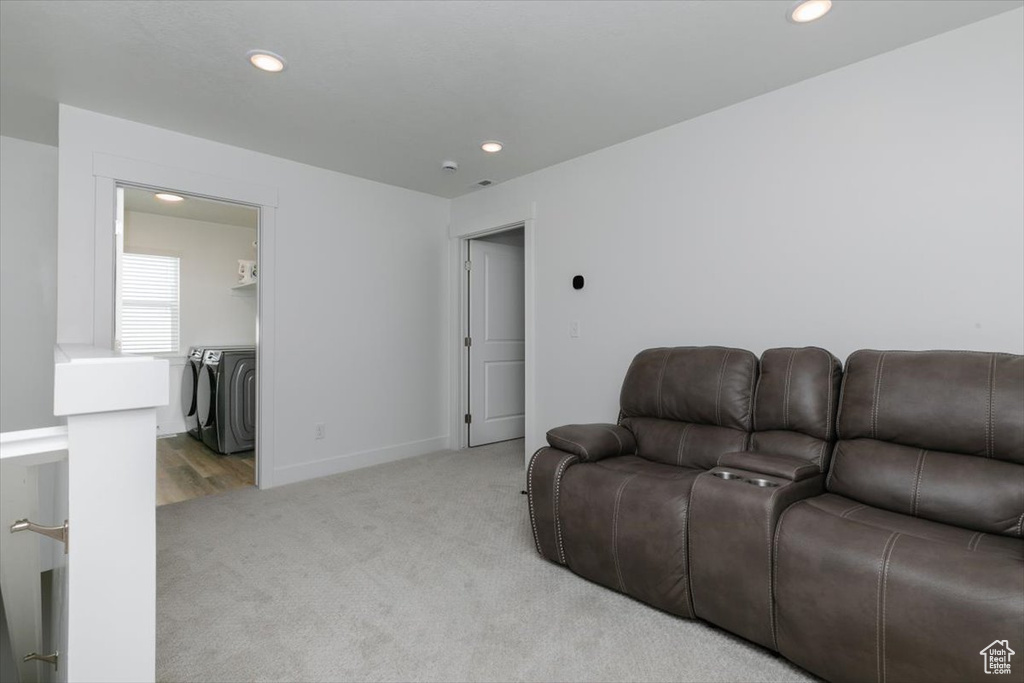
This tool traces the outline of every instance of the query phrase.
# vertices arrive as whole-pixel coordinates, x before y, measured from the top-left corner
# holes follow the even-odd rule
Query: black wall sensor
[[[579,290],[584,287],[584,277],[581,275],[575,275],[572,280],[572,285],[574,289]]]

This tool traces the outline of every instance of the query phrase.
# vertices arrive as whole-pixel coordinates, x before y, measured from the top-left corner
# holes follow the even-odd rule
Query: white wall
[[[92,340],[94,261],[95,162],[97,153],[141,161],[217,179],[272,188],[277,194],[274,297],[276,325],[260,333],[273,336],[275,352],[274,485],[446,447],[447,443],[447,256],[445,238],[449,201],[209,141],[62,105],[60,114],[58,250],[62,277],[59,283],[58,339],[71,342]],[[326,439],[314,440],[314,423],[326,422]]]
[[[53,417],[53,348],[56,336],[57,242],[57,148],[7,137],[0,137],[0,431],[10,431],[55,425],[58,421]]]
[[[125,215],[125,251],[176,256],[180,259],[180,351],[177,358],[170,358],[170,382],[171,394],[169,404],[157,410],[158,435],[181,433],[186,429],[180,406],[180,385],[184,364],[184,355],[190,346],[215,344],[226,345],[254,345],[256,340],[256,298],[254,289],[240,291],[231,289],[237,282],[237,259],[255,259],[254,243],[257,234],[254,228],[184,219],[170,216],[128,211]]]
[[[256,300],[253,292],[243,295],[231,289],[237,282],[237,259],[255,259],[256,229],[138,212],[125,212],[125,251],[179,256],[180,260],[180,342],[183,355],[191,345],[214,343],[228,345],[254,344],[256,339]]]
[[[544,431],[564,422],[614,421],[621,379],[633,354],[649,346],[723,344],[760,351],[778,345],[821,345],[843,358],[857,348],[956,348],[1024,352],[1024,10],[1016,10],[794,85],[669,128],[455,200],[452,207],[453,236],[535,217],[537,420],[526,445],[541,445]],[[577,272],[586,276],[586,289],[574,292],[569,281]],[[569,320],[581,320],[582,338],[569,339]]]

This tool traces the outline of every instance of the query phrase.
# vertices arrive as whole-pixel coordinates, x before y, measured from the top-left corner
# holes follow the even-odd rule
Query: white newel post
[[[156,407],[168,404],[168,361],[120,354],[90,346],[60,345],[55,352],[54,415],[66,416],[68,433],[68,505],[69,531],[66,677],[68,681],[141,682],[155,679],[155,610],[156,588],[155,491]]]

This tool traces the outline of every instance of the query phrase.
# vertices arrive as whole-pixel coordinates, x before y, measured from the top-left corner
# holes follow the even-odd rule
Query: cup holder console
[[[760,478],[748,479],[732,472],[716,471],[718,472],[712,472],[712,475],[723,480],[737,480],[763,488],[772,488],[780,486],[778,484],[766,479]]]

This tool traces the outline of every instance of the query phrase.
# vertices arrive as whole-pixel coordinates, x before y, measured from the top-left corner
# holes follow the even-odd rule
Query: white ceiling
[[[4,0],[0,5],[0,133],[55,144],[57,101],[445,197],[454,197],[474,189],[479,179],[506,180],[637,136],[1022,5],[1021,0],[835,0],[833,11],[817,23],[796,26],[784,18],[792,0],[656,2],[276,2],[272,1],[74,2]],[[290,68],[277,76],[258,72],[247,63],[244,54],[255,47],[285,54]],[[485,156],[478,143],[489,138],[504,141],[506,151]],[[461,164],[458,174],[445,175],[439,162],[450,157]]]
[[[255,230],[258,225],[258,210],[253,207],[185,195],[184,201],[173,203],[156,199],[153,191],[126,186],[124,196],[124,207],[126,212],[136,212],[156,214],[192,220],[250,228]]]

